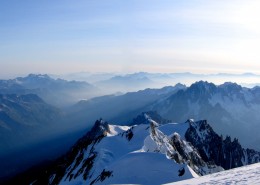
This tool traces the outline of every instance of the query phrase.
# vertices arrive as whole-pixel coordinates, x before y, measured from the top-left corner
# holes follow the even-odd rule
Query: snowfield
[[[87,184],[91,185],[112,184],[141,184],[145,185],[172,184],[260,184],[260,153],[256,151],[248,149],[243,149],[237,140],[231,141],[230,137],[224,139],[215,133],[206,120],[195,121],[190,119],[183,123],[170,123],[161,125],[149,118],[144,117],[149,120],[148,124],[142,124],[130,126],[125,126],[111,125],[102,120],[97,120],[91,130],[76,143],[65,157],[57,161],[56,166],[48,171],[46,169],[47,174],[45,179],[37,179],[35,185],[40,185],[48,181],[50,185],[54,185],[58,184],[63,185],[82,185]],[[255,163],[257,165],[248,166],[227,171],[223,170],[245,165]],[[35,182],[34,178],[31,182]]]
[[[164,185],[204,185],[208,184],[221,185],[227,184],[226,185],[234,184],[239,185],[259,185],[260,183],[260,162],[256,164],[250,165],[242,167],[224,171],[217,173],[187,180],[172,183],[166,184]]]
[[[107,133],[107,137],[103,138],[95,147],[95,151],[97,151],[98,155],[95,160],[95,168],[91,173],[92,177],[97,177],[104,170],[111,172],[111,176],[104,181],[98,181],[93,184],[136,184],[155,185],[193,178],[199,176],[186,164],[178,164],[167,156],[166,153],[174,149],[168,145],[168,135],[172,134],[174,130],[180,132],[183,136],[188,127],[188,123],[178,124],[171,124],[169,126],[165,125],[159,128],[166,132],[166,135],[158,129],[156,129],[159,138],[153,137],[152,139],[151,136],[149,125],[143,124],[133,127],[112,125],[108,125],[110,133]],[[72,184],[81,185],[92,182],[84,180],[83,174],[70,180],[69,182],[65,175],[60,184],[65,185]],[[89,147],[84,153],[84,159],[90,158],[89,156],[93,148]],[[133,136],[129,141],[126,136],[126,130],[132,130]],[[83,164],[81,164],[73,170],[73,174],[77,174]],[[183,168],[185,169],[185,174],[179,177],[179,170]],[[76,163],[76,159],[70,168],[71,169]],[[49,182],[52,182],[53,178],[51,178]],[[157,150],[157,152],[153,151]]]
[[[130,153],[120,159],[110,166],[109,165],[109,170],[113,171],[113,177],[109,178],[106,181],[95,183],[100,185],[105,184],[139,184],[148,185],[155,184],[153,185],[159,184],[186,179],[192,178],[198,175],[187,165],[178,165],[173,161],[168,160],[164,154],[156,153],[136,152],[134,153]],[[186,173],[181,177],[178,176],[178,170],[183,166],[185,169]]]

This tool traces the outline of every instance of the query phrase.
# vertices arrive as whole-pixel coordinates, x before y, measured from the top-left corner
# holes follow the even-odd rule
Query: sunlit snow
[[[217,173],[200,177],[182,181],[166,184],[169,185],[204,185],[208,184],[221,185],[227,184],[226,185],[230,184],[243,185],[259,185],[260,183],[260,162],[256,164],[250,165],[242,167],[224,171]]]

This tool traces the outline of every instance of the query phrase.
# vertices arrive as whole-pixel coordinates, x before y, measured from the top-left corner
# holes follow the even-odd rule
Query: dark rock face
[[[207,122],[206,120],[195,122],[190,122],[190,126],[185,135],[186,140],[192,144],[199,152],[202,158],[206,162],[210,162],[222,167],[225,169],[229,169],[259,162],[260,153],[253,150],[247,149],[243,149],[242,147],[236,138],[232,141],[228,135],[224,140],[223,137],[216,134]]]
[[[183,176],[185,172],[185,169],[183,168],[178,171],[179,173],[178,177],[179,176]]]
[[[101,136],[105,136],[107,132],[110,132],[109,128],[108,123],[104,121],[101,119],[99,120],[97,120],[92,128],[90,132],[88,132],[89,137],[94,138]]]
[[[183,138],[177,133],[175,132],[170,138],[158,129],[157,124],[153,122],[151,122],[150,127],[150,136],[155,143],[156,143],[158,147],[154,149],[154,152],[166,152],[167,157],[175,161],[176,163],[181,164],[188,164],[197,174],[202,175],[206,175],[211,173],[218,172],[223,170],[224,169],[220,167],[213,163],[207,162],[202,159],[198,150]]]
[[[204,172],[200,170],[200,167],[206,166],[210,167],[209,166],[206,162],[204,162],[199,154],[199,153],[194,147],[187,145],[189,144],[182,140],[181,140],[179,135],[176,133],[175,133],[170,140],[170,144],[172,145],[176,152],[176,153],[173,157],[174,160],[179,163],[183,163],[188,162],[189,164],[195,172],[201,175],[205,175],[205,173]],[[192,147],[192,151],[187,152],[186,148],[188,147]]]
[[[251,149],[246,149],[246,153],[248,157],[248,164],[258,163],[260,160],[260,156],[259,152],[256,151]]]
[[[132,129],[128,129],[130,130],[126,131],[126,136],[129,142],[131,139],[132,139],[133,135]]]
[[[105,168],[98,177],[89,184],[92,185],[97,182],[99,181],[102,182],[107,178],[109,178],[112,174],[114,172],[110,171],[106,171]]]

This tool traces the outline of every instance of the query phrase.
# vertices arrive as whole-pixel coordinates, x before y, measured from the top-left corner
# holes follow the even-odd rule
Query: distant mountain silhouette
[[[45,74],[46,75],[34,74],[30,74],[25,77],[19,77],[14,79],[8,80],[0,80],[0,92],[3,94],[26,94],[31,93],[36,94],[50,104],[57,106],[67,106],[77,102],[81,99],[85,99],[90,98],[95,96],[99,94],[99,89],[90,84],[86,82],[70,81],[59,79],[54,79]]]

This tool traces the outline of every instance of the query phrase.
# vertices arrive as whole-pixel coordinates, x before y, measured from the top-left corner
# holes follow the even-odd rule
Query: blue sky
[[[242,73],[247,72],[260,73],[260,36],[260,13],[258,9],[260,2],[256,0],[228,0],[209,1],[203,0],[188,0],[184,1],[170,0],[131,0],[127,1],[117,0],[79,0],[75,1],[69,0],[22,0],[0,0],[0,76],[7,76],[30,73],[67,73],[80,71],[97,72],[120,72],[125,73],[141,71],[156,72],[175,72],[216,73],[222,72],[233,73]]]

